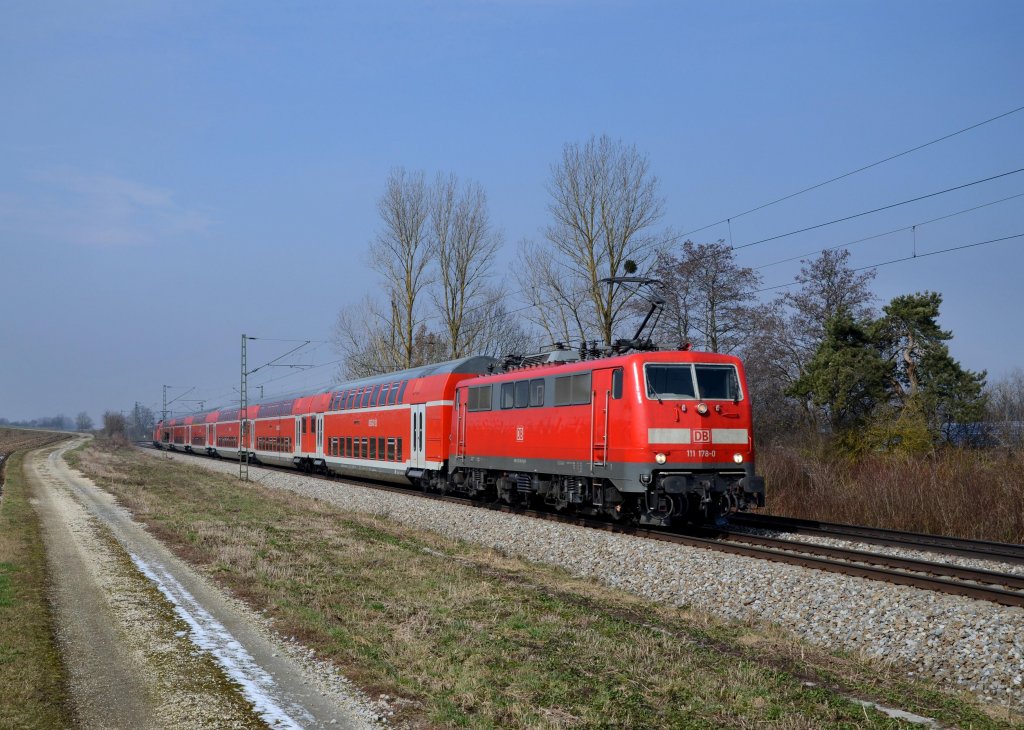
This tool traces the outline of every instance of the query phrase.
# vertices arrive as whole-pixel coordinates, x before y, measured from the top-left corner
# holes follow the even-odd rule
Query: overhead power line
[[[907,256],[853,269],[854,272],[870,269],[874,269],[889,265],[962,250],[996,243],[1023,237],[1024,233],[994,239],[951,247],[939,250]],[[751,293],[762,293],[792,286],[800,282],[795,281],[755,290]]]
[[[920,150],[1024,110],[1024,105],[922,144],[853,170],[794,192],[715,222],[687,232],[681,235],[687,236],[707,229],[763,209],[859,173]]]
[[[732,247],[736,250],[742,249],[794,235],[850,220],[937,196],[997,179],[1024,172],[1024,167],[1015,170],[960,185],[895,203],[795,230]]]
[[[811,256],[824,251],[831,251],[845,248],[860,243],[876,239],[897,233],[912,230],[936,222],[1018,198],[1024,197],[1024,193],[1017,194],[934,218],[869,236],[822,249],[791,257],[754,267],[753,270],[759,270]]]

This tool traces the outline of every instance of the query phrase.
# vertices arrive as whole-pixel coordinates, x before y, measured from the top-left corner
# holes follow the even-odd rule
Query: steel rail
[[[737,514],[730,517],[730,524],[771,530],[836,538],[892,547],[898,547],[978,559],[1018,564],[1024,564],[1024,545],[960,538],[820,521],[765,515]]]
[[[1019,576],[960,568],[922,561],[914,561],[869,553],[777,539],[778,547],[752,545],[738,540],[773,540],[745,534],[717,532],[714,538],[660,531],[621,523],[608,522],[577,515],[568,515],[497,503],[486,503],[471,499],[344,476],[303,473],[291,468],[260,464],[260,467],[334,481],[343,481],[358,486],[419,498],[424,498],[601,530],[608,532],[776,562],[954,595],[992,602],[1007,606],[1024,608],[1024,593],[997,587],[985,577],[998,576],[997,584],[1020,585],[1024,583]],[[902,570],[877,566],[877,561],[903,561],[916,567]],[[941,575],[929,575],[926,566],[935,570],[964,571],[970,578],[953,579],[952,572]],[[875,565],[866,565],[853,561],[851,554],[866,562],[869,557]],[[841,559],[826,557],[828,552],[842,553],[846,556]]]

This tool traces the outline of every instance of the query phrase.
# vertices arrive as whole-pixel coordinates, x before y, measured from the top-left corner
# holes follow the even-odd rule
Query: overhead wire
[[[877,161],[810,186],[803,189],[759,205],[740,213],[734,214],[723,219],[686,232],[682,236],[687,236],[707,229],[763,209],[806,193],[899,158],[962,134],[1024,110],[1024,105],[924,143]]]
[[[1024,197],[1024,192],[968,208],[907,226],[894,229],[803,254],[752,267],[755,271],[805,258],[824,251],[832,251],[897,233],[902,232],[967,213],[1018,198]]]
[[[913,198],[817,224],[751,242],[737,246],[733,246],[733,250],[740,250],[764,243],[777,240],[794,235],[836,224],[882,211],[887,210],[966,188],[1019,173],[1024,171],[1023,167],[1018,169],[992,176]]]
[[[925,253],[916,253],[912,255],[861,267],[853,268],[854,272],[870,269],[875,269],[897,263],[921,259],[927,257],[943,254],[991,244],[1018,238],[1024,237],[1024,233],[1022,233],[984,241],[960,245]],[[755,294],[784,288],[795,285],[798,281],[790,282],[754,290]]]

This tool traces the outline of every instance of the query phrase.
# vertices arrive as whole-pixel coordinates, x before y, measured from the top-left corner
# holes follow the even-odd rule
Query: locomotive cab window
[[[735,367],[731,365],[704,365],[698,364],[694,366],[699,394],[702,399],[713,400],[740,400],[742,396],[737,373]]]
[[[735,366],[722,364],[646,364],[645,369],[646,388],[648,398],[674,400],[691,399],[714,400],[740,400],[742,396],[737,372]]]

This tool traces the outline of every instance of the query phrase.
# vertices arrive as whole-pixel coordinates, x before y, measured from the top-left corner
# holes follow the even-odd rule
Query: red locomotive
[[[556,508],[665,526],[677,521],[707,521],[730,511],[764,505],[764,481],[755,474],[750,405],[741,362],[733,356],[689,351],[651,351],[580,360],[567,350],[558,350],[501,373],[493,358],[473,357],[345,383],[337,390],[253,405],[246,410],[220,410],[159,423],[153,436],[156,446],[238,459],[245,449],[254,461],[345,475],[370,477],[520,504],[545,503]]]

